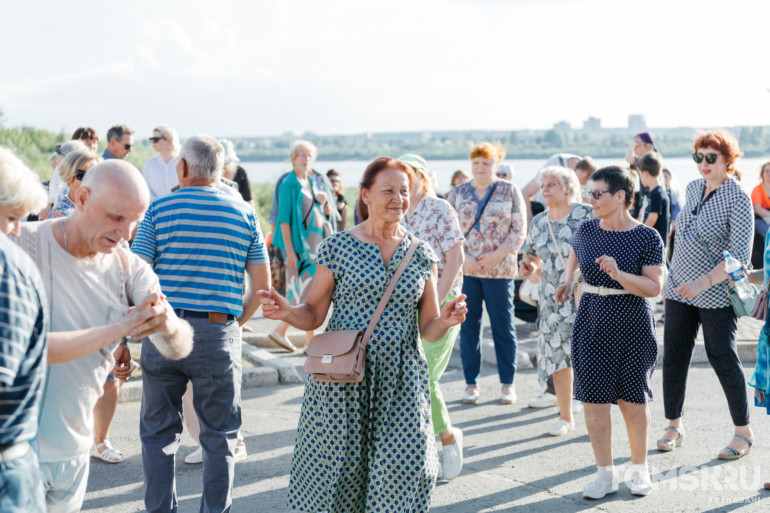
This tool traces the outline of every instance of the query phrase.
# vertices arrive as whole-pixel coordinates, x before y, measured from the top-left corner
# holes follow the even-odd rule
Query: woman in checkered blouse
[[[698,328],[702,326],[706,352],[723,388],[735,428],[733,440],[718,454],[718,459],[737,459],[747,454],[753,442],[749,419],[746,382],[736,348],[737,321],[728,296],[723,254],[725,250],[741,262],[747,263],[750,257],[754,229],[752,205],[749,197],[739,185],[740,173],[735,167],[735,160],[741,155],[736,138],[724,130],[701,133],[695,141],[693,157],[702,177],[687,186],[686,203],[678,215],[674,250],[669,277],[665,287],[665,317],[663,379],[664,402],[668,428],[658,443],[658,450],[670,451],[682,444],[685,434],[682,421],[687,376]]]

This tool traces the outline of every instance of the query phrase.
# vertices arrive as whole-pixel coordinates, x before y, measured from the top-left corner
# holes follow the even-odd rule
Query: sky
[[[123,122],[144,137],[158,124],[172,124],[183,137],[197,133],[237,137],[312,132],[325,135],[401,131],[544,129],[563,119],[578,128],[589,115],[600,118],[604,127],[626,126],[628,114],[643,114],[651,127],[770,125],[770,1],[610,0],[361,0],[148,1],[32,1],[0,3],[0,104],[6,126],[27,125],[70,132],[79,126],[93,126],[102,137],[110,126]]]

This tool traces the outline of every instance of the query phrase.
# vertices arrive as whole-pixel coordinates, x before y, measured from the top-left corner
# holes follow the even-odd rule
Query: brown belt
[[[233,315],[220,312],[202,312],[183,309],[176,309],[175,311],[179,317],[186,318],[208,318],[209,322],[214,323],[224,323],[234,319]]]

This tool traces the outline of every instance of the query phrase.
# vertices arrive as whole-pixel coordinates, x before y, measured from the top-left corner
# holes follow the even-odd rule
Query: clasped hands
[[[175,315],[169,304],[165,300],[165,295],[153,292],[144,297],[141,304],[129,308],[118,323],[122,329],[122,336],[130,336],[137,340],[155,333],[171,334],[171,322]],[[120,343],[113,353],[116,363],[112,373],[124,383],[132,373],[130,351],[126,345]]]

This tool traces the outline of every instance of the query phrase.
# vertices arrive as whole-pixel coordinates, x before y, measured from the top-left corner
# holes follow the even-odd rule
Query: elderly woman
[[[436,286],[436,258],[428,243],[413,238],[401,224],[409,206],[413,175],[407,164],[382,156],[371,163],[365,171],[360,191],[361,224],[332,236],[321,245],[311,290],[303,303],[295,306],[274,291],[259,291],[265,317],[284,320],[299,329],[314,330],[325,321],[331,302],[335,305],[326,331],[365,329],[390,280],[412,244],[418,245],[366,347],[365,376],[360,383],[326,383],[307,378],[289,484],[289,507],[305,511],[328,511],[332,513],[361,513],[365,511],[428,512],[437,470],[436,448],[430,420],[428,369],[419,339],[436,342],[465,319],[463,295],[440,308]]]
[[[94,165],[102,161],[102,158],[84,146],[70,152],[59,164],[59,174],[62,180],[68,186],[68,193],[60,198],[54,206],[49,214],[49,218],[53,219],[62,217],[66,217],[72,214],[76,207],[73,200],[87,171]]]
[[[497,169],[505,154],[500,145],[486,142],[475,146],[470,153],[473,179],[453,189],[446,198],[457,213],[465,239],[465,259],[463,269],[463,292],[468,298],[468,320],[461,326],[460,337],[461,356],[466,383],[463,402],[473,404],[479,401],[480,391],[477,380],[481,367],[481,333],[482,305],[486,305],[491,324],[501,388],[500,400],[504,405],[516,402],[514,383],[517,347],[514,320],[514,280],[516,273],[516,254],[524,243],[526,228],[526,212],[521,192],[512,183],[496,178]]]
[[[541,188],[546,210],[532,219],[528,236],[522,251],[523,257],[520,267],[520,274],[527,278],[533,274],[540,274],[539,285],[538,359],[538,376],[541,386],[545,386],[549,376],[553,374],[554,386],[560,412],[560,419],[548,429],[548,433],[553,436],[562,436],[575,428],[572,414],[573,378],[570,351],[570,345],[575,315],[574,303],[570,302],[560,305],[555,302],[554,293],[558,286],[566,281],[566,261],[569,255],[574,234],[583,222],[592,217],[592,208],[580,203],[580,184],[575,172],[567,168],[552,166],[544,169],[541,175]]]
[[[0,232],[18,237],[20,233],[20,223],[29,214],[39,212],[46,204],[46,194],[36,174],[27,168],[10,150],[0,147]]]
[[[629,170],[611,166],[599,170],[592,175],[588,194],[596,219],[584,222],[575,233],[568,262],[565,283],[556,290],[556,301],[566,303],[576,283],[576,269],[578,265],[585,280],[581,287],[583,292],[572,333],[572,361],[575,377],[575,397],[584,403],[584,415],[598,470],[595,480],[583,489],[584,498],[598,499],[618,490],[618,479],[613,467],[610,408],[613,403],[619,406],[626,424],[631,453],[628,485],[633,495],[648,495],[652,486],[647,464],[647,445],[650,417],[648,404],[652,399],[650,380],[657,360],[657,343],[650,299],[661,293],[663,270],[663,246],[661,238],[655,230],[639,223],[629,213],[635,188]]]
[[[455,299],[461,294],[462,280],[461,268],[464,260],[463,237],[456,214],[448,202],[437,197],[425,160],[418,155],[408,154],[398,158],[414,169],[415,185],[411,188],[410,205],[402,224],[411,234],[429,244],[438,258],[438,275],[437,290],[439,303],[443,305]],[[463,433],[459,428],[451,426],[449,413],[439,386],[439,381],[449,362],[460,326],[453,326],[442,340],[434,342],[421,341],[428,365],[431,400],[431,411],[434,433],[439,435],[442,445],[440,460],[439,478],[449,480],[459,475],[463,462],[462,447]]]
[[[752,190],[751,197],[752,204],[755,216],[755,228],[758,233],[764,237],[767,233],[770,226],[770,162],[766,162],[761,166],[759,175],[760,183]]]
[[[278,210],[272,244],[283,251],[285,256],[285,272],[286,296],[291,303],[296,305],[302,301],[316,270],[315,260],[321,243],[325,237],[331,235],[332,229],[327,215],[329,196],[319,189],[316,177],[311,177],[313,163],[317,155],[317,150],[315,146],[305,141],[297,141],[289,151],[294,170],[281,177],[277,185],[277,199],[274,203]],[[295,346],[285,337],[289,324],[282,322],[274,331],[268,334],[269,338],[282,347],[293,351]],[[306,346],[315,333],[310,329],[306,334]]]
[[[734,428],[733,440],[718,454],[718,459],[738,459],[748,453],[753,442],[749,416],[745,379],[736,348],[737,319],[726,291],[723,251],[727,251],[742,263],[748,262],[754,231],[754,217],[750,199],[735,179],[741,176],[734,163],[741,154],[737,140],[727,132],[718,130],[700,134],[695,141],[693,157],[703,178],[691,182],[686,189],[686,206],[678,214],[674,252],[665,289],[665,313],[663,383],[665,412],[668,427],[658,443],[658,450],[669,451],[682,445],[685,435],[682,423],[687,377],[697,331],[702,325],[705,348],[710,363],[715,370],[726,397]]]
[[[177,132],[173,127],[166,125],[158,125],[153,129],[153,133],[149,140],[157,154],[146,161],[142,170],[142,174],[149,188],[151,200],[170,193],[173,189],[179,185],[176,169],[179,160],[178,156],[181,146]]]

